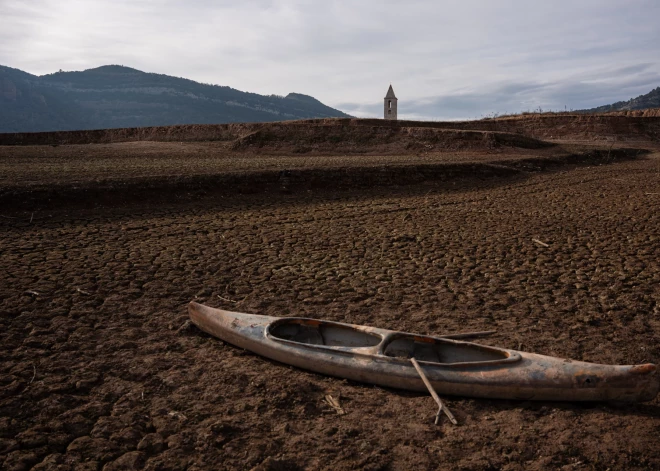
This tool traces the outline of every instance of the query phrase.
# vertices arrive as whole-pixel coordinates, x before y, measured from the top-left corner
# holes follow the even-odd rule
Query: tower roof
[[[389,87],[389,88],[385,97],[386,99],[388,98],[392,98],[396,99],[396,97],[393,90],[391,83]]]

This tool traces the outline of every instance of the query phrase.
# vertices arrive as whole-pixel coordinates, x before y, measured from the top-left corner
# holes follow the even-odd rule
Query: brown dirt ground
[[[400,166],[458,163],[504,163],[529,159],[564,158],[591,151],[593,146],[567,144],[537,149],[506,148],[482,149],[472,149],[468,151],[437,151],[430,146],[413,153],[405,151],[391,154],[373,153],[359,155],[330,153],[296,154],[287,154],[259,152],[232,152],[229,148],[231,144],[224,142],[165,142],[144,141],[123,143],[51,146],[0,146],[0,188],[52,186],[63,184],[70,186],[114,180],[123,183],[134,179],[168,177],[187,175],[207,175],[301,169],[313,169]],[[607,151],[609,146],[600,146],[601,150]]]
[[[604,165],[574,167],[495,178],[472,178],[360,189],[195,197],[154,205],[145,201],[91,208],[56,206],[47,211],[5,208],[0,211],[0,468],[9,470],[220,469],[507,469],[660,469],[660,399],[641,405],[577,404],[445,398],[462,425],[433,425],[435,406],[430,396],[385,389],[313,374],[261,358],[201,333],[187,321],[186,304],[191,300],[229,309],[280,316],[306,316],[428,334],[494,329],[499,332],[483,343],[588,361],[623,364],[660,361],[660,153]],[[129,145],[27,148],[25,156],[14,148],[1,148],[2,187],[77,183],[107,176],[122,181],[135,174],[150,177],[177,170],[177,153],[196,155],[180,173],[228,172],[222,157],[204,159],[204,150],[219,143],[192,143],[176,149],[151,142]],[[313,157],[245,156],[238,166],[314,166]],[[360,156],[361,165],[405,165],[398,156]],[[327,392],[339,398],[347,415],[337,415],[322,399]],[[501,159],[499,153],[454,154],[458,160]],[[358,157],[334,156],[342,167]],[[547,249],[532,243],[533,237],[548,243]],[[81,158],[69,160],[73,148]]]

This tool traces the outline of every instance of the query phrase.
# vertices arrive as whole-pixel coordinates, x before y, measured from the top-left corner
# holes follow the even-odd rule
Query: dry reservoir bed
[[[363,148],[364,154],[332,154],[312,152],[301,154],[284,154],[275,146],[257,151],[232,151],[226,142],[135,142],[54,146],[0,146],[0,204],[4,218],[19,210],[33,215],[56,208],[113,207],[148,203],[157,206],[194,201],[203,198],[218,199],[239,194],[308,192],[366,189],[375,187],[424,183],[454,189],[466,181],[509,181],[518,177],[524,178],[531,172],[559,170],[577,166],[609,164],[648,155],[652,142],[642,147],[602,146],[535,142],[540,146],[531,149],[507,146],[488,147],[477,141],[478,146],[467,150],[443,151],[414,142],[421,149],[414,153],[398,145],[383,154],[375,146]]]
[[[444,398],[462,425],[433,425],[435,406],[430,396],[383,389],[308,373],[260,358],[205,335],[187,323],[186,304],[192,299],[222,308],[280,316],[306,316],[428,334],[495,329],[499,332],[483,343],[600,363],[660,363],[660,158],[655,153],[632,161],[535,175],[506,182],[461,182],[453,188],[425,184],[340,192],[248,195],[202,200],[142,209],[138,206],[69,211],[62,208],[36,214],[18,213],[0,219],[0,349],[0,468],[9,470],[32,469],[374,469],[660,469],[660,401],[629,406],[499,401]],[[339,415],[323,401],[325,393],[338,397],[346,415]]]

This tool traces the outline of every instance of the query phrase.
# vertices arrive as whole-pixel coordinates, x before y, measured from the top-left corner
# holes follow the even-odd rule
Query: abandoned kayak
[[[654,400],[660,387],[660,381],[655,364],[618,366],[589,363],[482,345],[469,342],[306,318],[282,318],[225,311],[190,302],[188,311],[192,322],[202,330],[231,344],[283,363],[322,374],[388,387],[424,392],[426,388],[410,359],[416,359],[438,394],[505,399],[567,401],[609,401],[640,402]]]

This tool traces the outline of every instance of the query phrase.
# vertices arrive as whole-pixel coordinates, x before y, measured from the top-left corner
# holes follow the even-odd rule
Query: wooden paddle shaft
[[[465,333],[461,333],[442,335],[438,336],[438,338],[451,339],[460,339],[477,338],[482,337],[489,336],[497,332],[494,329],[489,331],[469,332]]]
[[[454,425],[459,424],[453,415],[444,404],[435,391],[429,380],[419,364],[415,358],[413,357],[411,361],[420,376],[433,398],[439,406],[439,409],[443,411]]]

